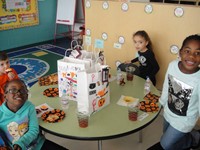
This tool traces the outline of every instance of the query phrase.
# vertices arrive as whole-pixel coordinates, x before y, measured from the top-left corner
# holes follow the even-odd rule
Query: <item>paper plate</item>
[[[135,97],[121,95],[120,99],[118,100],[117,104],[123,106],[127,106],[129,104],[133,105],[134,107],[138,105],[138,103],[139,99],[137,98],[133,98]]]
[[[41,118],[44,122],[53,123],[59,122],[63,120],[65,116],[65,112],[61,110],[57,109],[53,109],[55,110],[48,111],[42,114]]]

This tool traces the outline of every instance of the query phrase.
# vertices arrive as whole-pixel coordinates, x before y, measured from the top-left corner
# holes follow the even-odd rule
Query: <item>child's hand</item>
[[[7,73],[10,80],[14,79],[15,75],[13,72],[9,72]]]
[[[14,143],[13,150],[22,150],[22,149],[19,145],[15,144]]]

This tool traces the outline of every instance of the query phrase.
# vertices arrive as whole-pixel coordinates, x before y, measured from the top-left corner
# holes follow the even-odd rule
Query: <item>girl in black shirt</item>
[[[150,39],[148,35],[145,31],[141,30],[143,31],[138,31],[134,34],[133,35],[133,40],[135,47],[138,52],[138,57],[130,61],[127,61],[123,63],[120,63],[118,60],[116,63],[117,67],[123,71],[126,71],[126,68],[130,66],[132,66],[136,68],[136,69],[134,72],[134,74],[146,79],[148,76],[153,84],[154,85],[156,85],[156,80],[155,76],[159,70],[160,69],[156,59],[153,52],[152,48],[152,44]],[[139,67],[138,67],[132,63],[138,62],[136,61],[139,61]]]

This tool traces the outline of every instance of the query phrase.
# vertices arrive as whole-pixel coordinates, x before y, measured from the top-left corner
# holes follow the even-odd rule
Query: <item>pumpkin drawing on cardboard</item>
[[[103,97],[105,94],[106,88],[102,89],[104,90],[98,91],[97,95],[101,97]]]
[[[103,106],[105,102],[105,98],[103,98],[98,101],[98,106],[101,107]]]

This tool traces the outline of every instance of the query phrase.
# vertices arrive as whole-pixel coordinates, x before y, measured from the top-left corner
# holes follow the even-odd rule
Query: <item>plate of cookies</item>
[[[154,103],[157,103],[159,100],[159,96],[151,93],[150,91],[149,93],[145,95],[144,100],[148,100]]]
[[[40,77],[38,80],[39,85],[41,86],[45,86],[58,84],[58,75],[56,72],[55,74],[47,75],[49,76]]]
[[[55,88],[49,88],[45,90],[44,89],[43,95],[49,97],[57,97],[59,95],[59,91],[57,87]]]
[[[155,112],[159,111],[159,108],[158,103],[155,103],[148,100],[144,100],[146,101],[141,101],[139,107],[141,111],[148,112]]]
[[[63,120],[65,116],[65,112],[62,110],[58,109],[54,109],[50,111],[46,111],[46,112],[42,114],[41,119],[45,122],[50,123],[54,123],[59,122]]]

